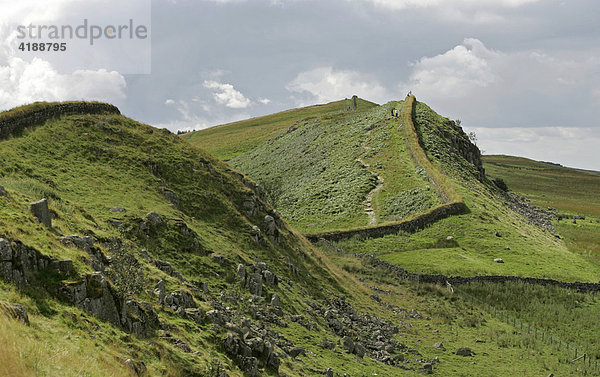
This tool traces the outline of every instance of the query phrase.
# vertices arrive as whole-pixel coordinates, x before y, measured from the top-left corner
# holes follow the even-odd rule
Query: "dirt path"
[[[363,203],[364,210],[368,216],[369,220],[368,225],[376,225],[377,221],[376,214],[372,205],[373,198],[376,193],[382,189],[384,183],[384,179],[375,172],[370,170],[370,164],[366,163],[360,156],[357,160],[358,161],[373,174],[375,174],[377,178],[378,182],[377,186],[368,193]],[[368,130],[366,136],[366,137],[362,144],[362,146],[366,154],[371,148],[365,145],[370,135],[371,131],[372,130]]]

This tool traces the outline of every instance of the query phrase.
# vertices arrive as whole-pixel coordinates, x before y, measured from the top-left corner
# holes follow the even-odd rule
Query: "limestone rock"
[[[494,262],[499,263],[504,263],[503,259],[501,258],[496,258],[495,257]]]
[[[278,244],[280,240],[280,235],[276,225],[275,218],[273,217],[274,216],[266,215],[264,219],[265,231],[270,240]]]
[[[52,226],[51,221],[51,214],[48,208],[48,204],[47,199],[43,199],[36,202],[30,203],[30,210],[40,223],[44,224],[47,228]]]
[[[125,211],[125,208],[124,208],[120,206],[116,206],[111,208],[110,209],[111,212],[120,213]]]

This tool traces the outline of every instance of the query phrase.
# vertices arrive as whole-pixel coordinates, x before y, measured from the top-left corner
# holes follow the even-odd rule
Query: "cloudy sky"
[[[125,115],[155,126],[178,130],[196,129],[300,106],[332,101],[355,95],[379,103],[404,98],[408,89],[442,115],[461,120],[465,130],[477,132],[480,147],[486,152],[517,155],[600,171],[600,1],[592,0],[206,0],[137,1],[141,6],[118,9],[119,1],[82,0],[22,1],[0,0],[0,110],[37,100],[98,99],[116,104]],[[91,52],[79,53],[72,47],[68,54],[17,54],[14,25],[36,23],[77,23],[86,18],[101,25],[124,23],[128,17],[147,25],[151,33],[146,45],[130,47],[99,41]],[[141,73],[151,66],[150,74]]]

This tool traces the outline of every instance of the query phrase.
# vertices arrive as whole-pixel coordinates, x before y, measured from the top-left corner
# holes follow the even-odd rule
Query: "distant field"
[[[484,165],[489,176],[494,178],[499,177],[505,180],[510,190],[522,194],[531,199],[533,204],[543,207],[555,207],[561,212],[586,216],[586,220],[563,219],[554,223],[558,232],[564,239],[569,250],[583,255],[590,258],[596,263],[600,263],[600,173],[595,172],[557,166],[524,158],[508,156],[497,156],[484,156]]]
[[[183,135],[188,142],[198,146],[224,160],[229,160],[256,147],[274,136],[280,131],[289,127],[299,120],[309,120],[331,112],[343,111],[352,106],[352,101],[348,99],[325,104],[310,106],[269,115],[217,126]],[[377,106],[377,104],[368,101],[357,99],[357,109],[362,110]]]
[[[600,218],[600,173],[557,166],[524,158],[498,155],[483,156],[484,166],[489,177],[500,177],[506,182],[510,190],[523,194],[532,200],[533,204],[543,207],[555,207],[561,211],[576,214],[591,215]]]

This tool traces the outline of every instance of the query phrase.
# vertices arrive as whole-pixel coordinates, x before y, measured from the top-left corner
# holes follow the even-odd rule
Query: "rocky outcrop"
[[[110,104],[94,102],[73,102],[53,103],[37,102],[35,104],[12,110],[0,115],[0,139],[4,139],[12,135],[17,135],[26,127],[42,124],[49,119],[72,114],[121,114],[118,108]]]
[[[531,204],[529,200],[523,196],[510,192],[505,193],[505,202],[504,204],[527,219],[532,224],[547,230],[554,232],[555,229],[552,224],[552,221],[556,215],[556,211],[547,211]]]
[[[45,289],[86,312],[100,319],[104,320],[142,337],[147,336],[158,326],[158,318],[151,305],[130,300],[124,301],[111,286],[101,272],[86,275],[75,282],[61,283],[57,286],[44,286]],[[61,261],[51,259],[33,248],[29,247],[18,241],[11,242],[6,239],[0,238],[0,278],[19,286],[29,286],[33,284],[38,273],[49,271],[60,274],[65,277],[70,276],[74,273],[72,261],[65,260]],[[84,245],[89,245],[88,239]],[[71,241],[78,238],[70,238]]]

